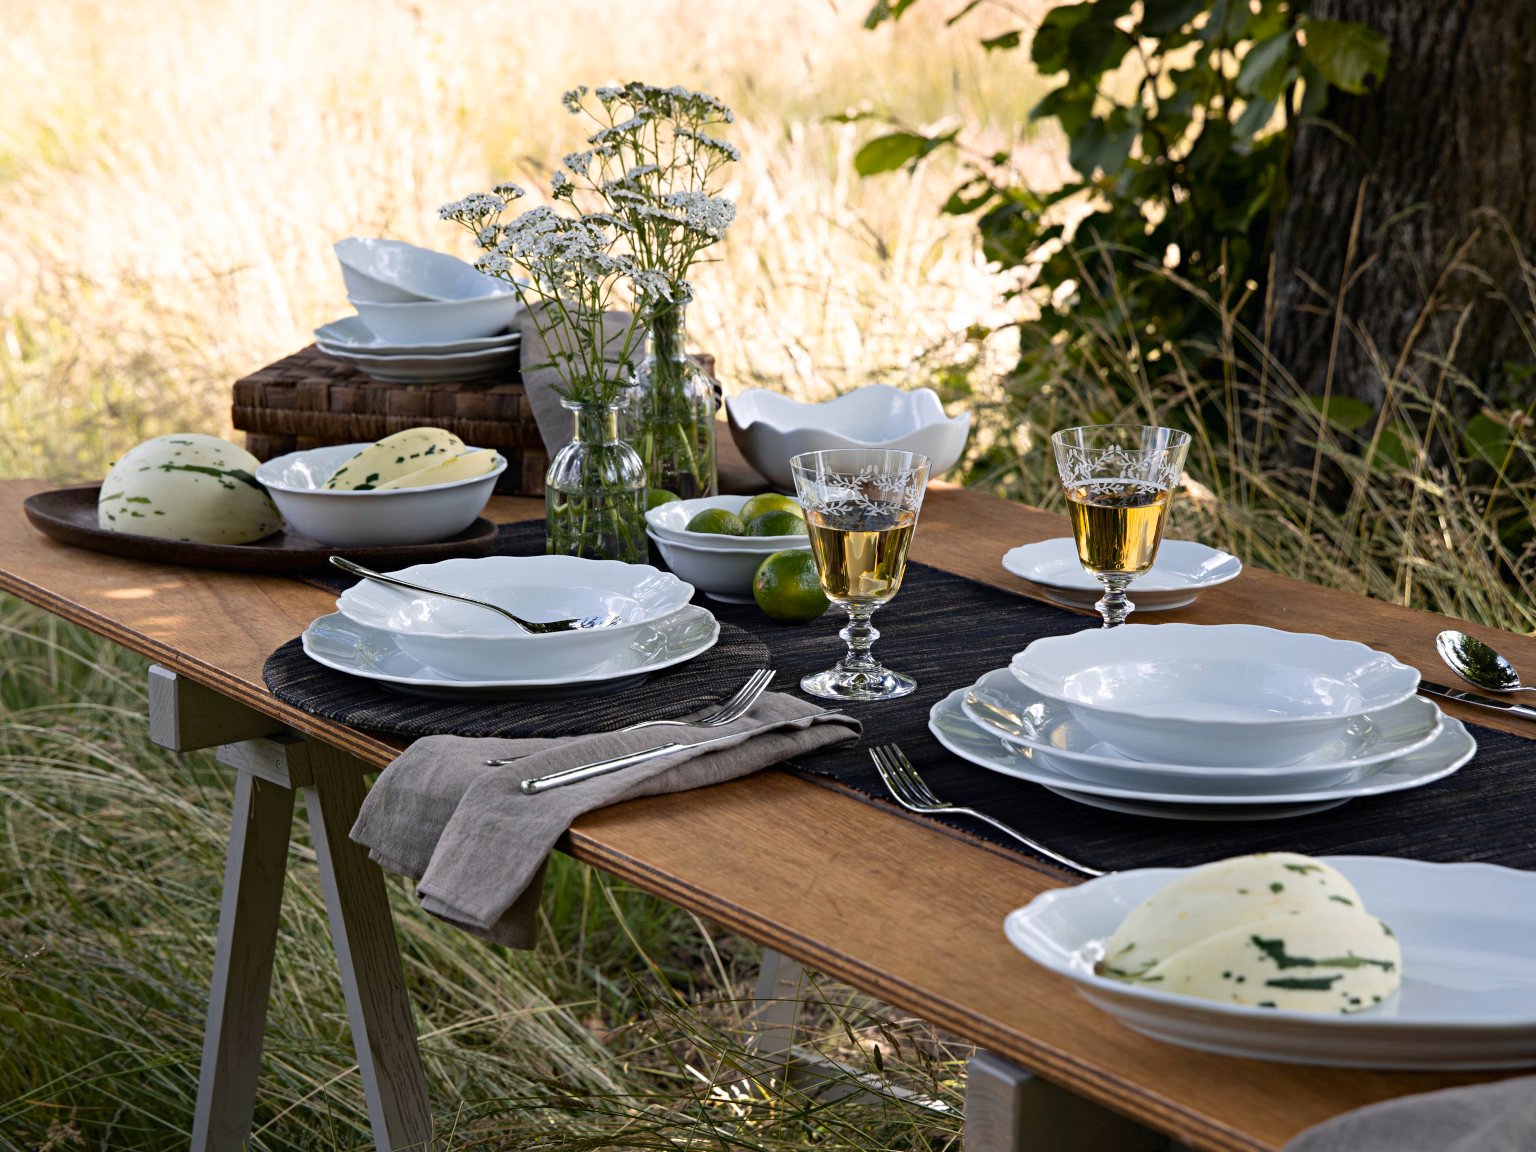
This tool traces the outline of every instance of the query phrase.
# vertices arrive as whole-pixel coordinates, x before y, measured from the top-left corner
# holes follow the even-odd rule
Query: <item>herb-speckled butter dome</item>
[[[284,522],[264,488],[254,478],[258,460],[239,446],[212,435],[180,433],[150,439],[134,447],[113,465],[102,484],[98,504],[98,525],[105,530],[172,540],[214,544],[244,544],[278,532]]]
[[[1356,891],[1338,871],[1320,861],[1290,852],[1235,857],[1191,870],[1135,908],[1108,942],[1098,974],[1174,993],[1237,1004],[1326,1013],[1362,1011],[1386,999],[1401,983],[1401,948],[1388,927],[1365,910]]]

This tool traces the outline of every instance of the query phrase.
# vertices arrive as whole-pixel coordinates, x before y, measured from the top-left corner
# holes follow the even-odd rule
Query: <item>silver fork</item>
[[[752,708],[774,678],[776,671],[769,669],[758,669],[731,698],[723,703],[716,711],[696,720],[661,719],[642,721],[614,730],[618,732],[629,732],[651,727],[669,726],[716,727],[728,724],[743,716]],[[507,765],[524,757],[510,757],[487,759],[483,764],[495,767]]]
[[[948,803],[939,799],[922,779],[896,744],[887,744],[870,748],[870,754],[877,770],[888,789],[899,804],[910,811],[927,815],[965,815],[983,821],[1041,855],[1066,867],[1090,877],[1104,876],[1104,872],[1079,863],[1050,849],[981,811]]]
[[[616,615],[583,617],[539,622],[529,621],[493,603],[412,583],[396,576],[380,573],[333,554],[328,560],[332,565],[349,574],[380,583],[470,604],[496,612],[532,635],[605,627],[617,621]]]

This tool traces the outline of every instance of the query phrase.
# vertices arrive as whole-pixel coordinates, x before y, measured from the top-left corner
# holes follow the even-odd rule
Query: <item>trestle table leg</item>
[[[1171,1147],[1165,1136],[1033,1075],[1009,1061],[983,1050],[977,1050],[967,1063],[964,1139],[965,1152],[1167,1152]]]

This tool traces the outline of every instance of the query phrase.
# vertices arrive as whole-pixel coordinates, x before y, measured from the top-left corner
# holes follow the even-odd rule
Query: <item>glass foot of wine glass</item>
[[[803,692],[821,698],[845,701],[871,701],[897,698],[911,693],[918,683],[911,677],[876,665],[873,670],[845,669],[840,665],[831,669],[804,677],[799,684]]]

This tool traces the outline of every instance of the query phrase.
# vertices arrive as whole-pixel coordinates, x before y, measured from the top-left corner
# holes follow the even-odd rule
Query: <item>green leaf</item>
[[[1362,94],[1385,74],[1391,50],[1385,39],[1374,29],[1357,22],[1309,19],[1303,25],[1305,37],[1304,54],[1328,83],[1350,94]]]
[[[1373,420],[1376,414],[1372,406],[1352,397],[1336,395],[1325,398],[1320,396],[1310,396],[1306,399],[1321,415],[1328,424],[1344,432],[1355,432]]]
[[[1035,34],[1031,46],[1031,59],[1044,76],[1067,69],[1069,63],[1068,40],[1071,33],[1093,15],[1093,3],[1060,5],[1047,12]]]
[[[996,50],[1009,50],[1018,48],[1021,43],[1022,33],[1019,29],[994,37],[981,40],[981,46],[989,52]]]
[[[1410,455],[1406,440],[1400,428],[1395,426],[1388,426],[1382,430],[1378,438],[1374,455],[1400,468],[1407,469],[1410,465]],[[1374,466],[1374,458],[1370,463]]]
[[[1276,100],[1256,99],[1249,101],[1242,113],[1234,123],[1234,132],[1237,137],[1250,140],[1270,122],[1277,104]]]
[[[956,136],[955,130],[934,138],[903,130],[874,138],[864,144],[854,156],[854,166],[859,175],[866,176],[893,171],[921,159],[942,145],[952,142]]]
[[[1509,426],[1481,412],[1469,420],[1463,431],[1463,443],[1469,455],[1498,468],[1504,465],[1511,441],[1511,431]]]
[[[983,206],[995,196],[998,191],[989,180],[982,176],[975,176],[955,188],[940,210],[946,215],[964,215],[976,210]],[[973,192],[978,186],[981,191]]]
[[[1131,122],[1124,109],[1117,108],[1108,119],[1091,119],[1070,137],[1069,161],[1077,171],[1087,178],[1093,178],[1096,171],[1101,170],[1108,176],[1115,176],[1123,168],[1140,130],[1139,124]]]
[[[1164,37],[1182,28],[1207,6],[1207,0],[1144,0],[1140,31],[1142,35],[1152,37]]]
[[[946,27],[951,27],[980,5],[986,0],[968,0],[968,2],[958,11],[945,20]]]
[[[1087,85],[1069,84],[1053,90],[1040,100],[1028,114],[1028,118],[1032,121],[1053,117],[1059,120],[1064,132],[1070,137],[1074,136],[1090,118],[1095,97],[1092,87]]]
[[[1237,89],[1246,95],[1259,97],[1272,103],[1278,99],[1283,91],[1292,55],[1293,36],[1289,30],[1281,34],[1253,44],[1244,56],[1236,81]]]
[[[865,29],[874,29],[884,22],[897,20],[918,0],[897,0],[893,3],[888,0],[877,0],[866,16],[864,22]]]

